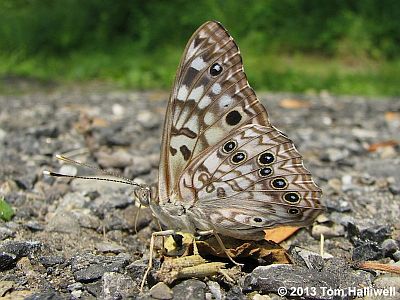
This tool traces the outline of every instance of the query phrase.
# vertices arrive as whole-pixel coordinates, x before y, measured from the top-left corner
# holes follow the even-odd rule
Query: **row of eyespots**
[[[262,165],[268,165],[274,162],[275,158],[273,154],[269,152],[262,152],[258,157],[258,163]],[[289,185],[286,179],[282,177],[277,177],[270,182],[272,188],[280,190],[286,189]],[[300,202],[301,198],[299,194],[295,192],[288,192],[283,195],[283,200],[290,204],[296,204]],[[243,161],[247,158],[247,153],[243,151],[239,151],[232,155],[230,159],[233,164],[238,164]],[[236,141],[232,140],[225,143],[222,148],[222,151],[227,154],[232,153],[236,149],[238,145]],[[259,177],[267,177],[273,174],[273,169],[270,167],[263,167],[258,170]],[[300,213],[299,209],[295,208],[289,208],[288,213],[292,215]],[[259,221],[253,220],[256,222],[260,222],[263,220]]]
[[[284,194],[283,195],[283,200],[287,203],[291,204],[292,205],[297,204],[300,202],[301,198],[300,194],[296,192],[288,192]],[[282,177],[280,177],[273,179],[270,184],[273,188],[282,190],[288,187],[288,183],[286,179]],[[300,213],[299,209],[295,207],[290,207],[287,211],[288,213],[292,215],[296,215]]]

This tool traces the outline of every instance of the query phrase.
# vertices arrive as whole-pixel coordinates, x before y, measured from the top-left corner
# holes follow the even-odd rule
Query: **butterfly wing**
[[[179,181],[185,169],[206,150],[220,142],[227,136],[245,124],[269,124],[267,113],[248,84],[243,68],[242,59],[237,45],[221,24],[212,21],[204,24],[193,34],[186,47],[178,69],[172,93],[168,105],[164,127],[159,173],[159,199],[160,205],[169,201],[173,194],[179,195]],[[182,201],[183,197],[177,196],[175,201]],[[186,199],[185,201],[195,201]]]
[[[264,238],[263,229],[283,225],[306,226],[323,210],[320,204],[321,191],[314,182],[309,171],[304,168],[302,158],[291,141],[283,134],[271,126],[251,125],[243,126],[225,139],[209,149],[186,169],[180,181],[180,190],[184,199],[195,199],[195,203],[190,210],[193,220],[208,220],[211,229],[215,229],[221,234],[238,238],[255,240]]]

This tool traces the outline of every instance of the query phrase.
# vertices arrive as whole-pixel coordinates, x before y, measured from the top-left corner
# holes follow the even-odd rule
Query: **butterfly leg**
[[[232,258],[224,245],[222,240],[218,234],[215,230],[211,230],[207,231],[203,231],[197,232],[200,236],[203,236],[213,234],[216,239],[218,243],[221,248],[225,253],[229,260],[234,264],[238,266],[242,266],[244,264],[240,264],[237,262]]]
[[[149,272],[150,272],[152,266],[153,260],[153,255],[155,238],[158,236],[166,236],[175,234],[175,231],[173,230],[167,230],[163,231],[153,232],[151,238],[150,242],[150,246],[149,261],[148,266],[143,276],[143,278],[140,287],[140,291],[142,292],[145,283]]]

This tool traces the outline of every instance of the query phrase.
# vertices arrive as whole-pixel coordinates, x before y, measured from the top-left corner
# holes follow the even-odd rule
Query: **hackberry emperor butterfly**
[[[303,226],[308,225],[322,210],[320,203],[321,190],[314,182],[309,171],[304,168],[302,158],[289,138],[270,124],[267,112],[248,83],[243,67],[240,52],[235,42],[220,23],[211,21],[202,25],[193,35],[187,45],[180,63],[166,113],[159,170],[158,198],[140,197],[144,203],[148,203],[152,211],[161,222],[169,228],[195,233],[201,231],[209,231],[236,238],[250,240],[258,240],[264,237],[263,229],[280,225],[290,225]]]
[[[213,21],[204,24],[193,34],[186,47],[180,63],[166,113],[162,143],[159,173],[158,195],[152,195],[148,186],[141,186],[127,179],[113,181],[122,182],[138,186],[135,192],[141,203],[150,207],[154,215],[170,230],[153,234],[150,245],[152,250],[155,235],[171,234],[176,230],[197,234],[208,232],[214,233],[219,241],[218,234],[246,240],[259,240],[264,238],[264,229],[281,225],[305,226],[311,223],[323,209],[319,201],[322,192],[314,182],[309,171],[304,168],[302,158],[289,138],[270,124],[267,112],[249,85],[243,69],[242,59],[237,45],[221,24]],[[63,175],[47,171],[49,175],[82,178],[86,177]],[[150,267],[153,258],[150,254]],[[60,157],[68,162],[72,160]]]

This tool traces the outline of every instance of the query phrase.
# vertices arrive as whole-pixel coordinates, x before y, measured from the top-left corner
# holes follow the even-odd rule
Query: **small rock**
[[[42,247],[42,243],[35,241],[6,241],[8,242],[1,243],[0,246],[0,252],[3,252],[15,255],[16,258],[19,259],[26,256],[30,256],[32,255]]]
[[[72,176],[76,176],[78,172],[78,170],[76,166],[72,165],[64,164],[59,168],[58,173],[67,175]]]
[[[150,294],[153,298],[158,299],[172,299],[173,297],[173,292],[165,283],[161,282],[159,282],[150,289]]]
[[[16,184],[22,189],[26,190],[30,190],[33,189],[34,185],[36,182],[38,178],[37,174],[34,173],[36,172],[30,171],[19,177],[15,179]]]
[[[121,252],[125,251],[125,249],[124,247],[114,243],[110,242],[100,242],[95,244],[95,246],[98,251],[105,253],[113,253],[117,254]]]
[[[87,254],[75,256],[71,260],[71,268],[74,275],[76,281],[85,283],[92,282],[96,281],[102,277],[105,272],[122,272],[128,264],[130,257],[125,254],[120,254],[116,256],[104,256],[96,255]]]
[[[90,283],[86,283],[84,286],[85,290],[86,290],[92,295],[97,298],[100,298],[102,295],[102,282],[100,281],[95,281],[97,282]]]
[[[71,212],[77,221],[78,220],[80,226],[84,228],[94,229],[95,230],[101,226],[101,222],[97,216],[92,215],[90,210],[88,209],[84,209],[82,210],[76,210]]]
[[[341,149],[332,148],[328,148],[325,153],[321,158],[321,160],[326,161],[333,162],[337,162],[346,158],[349,156],[349,152],[347,149],[339,150]]]
[[[398,250],[392,254],[393,259],[397,262],[400,261],[400,250]]]
[[[226,299],[246,300],[248,299],[244,293],[243,295],[242,289],[237,286],[233,286],[227,293],[226,295]]]
[[[135,294],[135,285],[131,277],[121,274],[114,272],[106,272],[103,276],[103,296],[105,300],[122,299],[132,298]]]
[[[332,226],[328,226],[317,224],[312,227],[312,236],[317,239],[323,234],[325,238],[344,236],[345,231],[343,226],[339,224],[333,224]]]
[[[159,117],[153,113],[147,110],[143,111],[140,111],[137,115],[137,121],[146,129],[152,129],[157,127],[160,125],[160,121],[161,121]]]
[[[3,240],[8,239],[6,238],[13,237],[15,235],[15,231],[12,230],[6,227],[0,227],[0,241]]]
[[[336,178],[332,178],[328,180],[328,184],[330,188],[331,187],[334,191],[338,193],[341,192],[342,188],[342,183],[340,179]]]
[[[133,159],[131,155],[127,152],[122,150],[119,150],[109,154],[105,152],[97,152],[95,155],[97,159],[99,164],[104,168],[124,168],[128,166],[132,165]]]
[[[65,259],[61,256],[43,256],[39,258],[39,262],[45,267],[47,268],[50,267],[57,265],[63,264],[65,261]]]
[[[362,244],[354,248],[353,251],[352,259],[355,261],[362,261],[375,260],[382,259],[384,256],[384,252],[382,248],[378,246],[377,242],[373,242],[369,241],[370,242],[365,242]]]
[[[75,283],[68,285],[67,289],[72,292],[72,291],[81,289],[83,288],[83,284],[79,282],[75,282]]]
[[[114,103],[112,106],[112,112],[115,116],[120,117],[124,116],[125,110],[124,106],[118,103]]]
[[[348,191],[354,188],[353,183],[352,184],[353,179],[351,175],[344,175],[342,178],[342,190],[344,191]]]
[[[71,296],[76,299],[77,299],[81,297],[83,292],[81,291],[83,290],[75,290],[71,292]]]
[[[374,241],[378,243],[381,243],[386,239],[390,237],[392,230],[389,225],[379,225],[377,226],[369,227],[360,231],[360,238],[365,241]]]
[[[60,210],[54,215],[53,216],[48,223],[47,226],[46,230],[52,232],[68,233],[77,235],[80,234],[80,226],[79,222],[71,212]]]
[[[212,295],[211,299],[220,300],[224,299],[223,298],[223,294],[221,288],[221,287],[218,282],[209,280],[207,283],[207,285]]]
[[[335,198],[325,199],[324,203],[328,210],[329,211],[346,212],[350,212],[351,210],[351,208],[349,202],[344,199],[340,197],[339,198]]]
[[[44,230],[44,226],[38,222],[33,220],[26,222],[24,225],[33,232],[42,231]]]
[[[126,167],[124,171],[124,176],[130,178],[136,178],[136,177],[150,173],[150,172],[153,167],[153,161],[152,156],[143,156],[141,157],[135,156],[134,155],[133,160],[131,165]]]
[[[389,187],[389,191],[394,195],[400,195],[400,182],[393,182],[395,183],[391,183]]]
[[[74,272],[74,276],[75,280],[80,282],[87,283],[95,281],[101,278],[105,272],[106,271],[104,267],[98,264],[93,264],[84,269]]]
[[[399,246],[396,241],[397,240],[391,239],[385,239],[381,245],[381,246],[385,252],[385,254],[386,256],[394,253],[399,250]]]
[[[16,255],[10,254],[11,253],[0,252],[0,271],[3,271],[11,269],[15,267],[16,265],[17,259]]]
[[[126,267],[126,269],[131,277],[136,281],[140,281],[143,277],[144,273],[148,266],[148,262],[141,259],[142,260],[137,260],[132,263]]]
[[[173,288],[174,300],[204,300],[205,298],[205,291],[206,285],[204,282],[194,279],[190,279],[182,282],[178,284]]]

